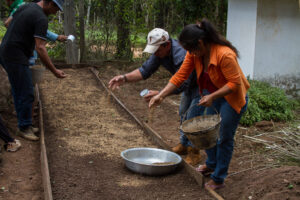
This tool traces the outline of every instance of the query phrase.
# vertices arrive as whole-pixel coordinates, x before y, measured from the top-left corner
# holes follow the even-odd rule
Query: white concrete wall
[[[258,80],[263,80],[269,82],[273,85],[283,88],[290,94],[300,97],[300,15],[299,0],[229,0],[228,7],[227,37],[237,48],[240,52],[241,57],[239,61],[240,65],[246,76],[248,75],[252,78]]]
[[[254,63],[255,49],[256,32],[257,10],[257,0],[228,0],[228,9],[227,32],[227,39],[240,51],[240,56],[239,63],[243,71],[246,76],[250,75],[251,78],[253,78]]]
[[[257,19],[256,45],[255,49],[254,76],[255,79],[271,79],[277,77],[294,77],[300,74],[300,14],[299,5],[297,0],[258,0]]]

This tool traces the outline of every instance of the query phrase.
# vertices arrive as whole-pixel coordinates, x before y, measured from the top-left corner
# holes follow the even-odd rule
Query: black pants
[[[0,117],[0,138],[6,143],[11,142],[15,141],[14,140],[10,135],[7,129],[4,125],[2,118],[1,120],[1,115]]]

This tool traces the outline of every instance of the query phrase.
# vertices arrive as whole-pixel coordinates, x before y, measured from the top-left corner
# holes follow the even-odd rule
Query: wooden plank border
[[[44,199],[47,200],[53,200],[51,184],[50,180],[50,176],[48,162],[46,150],[45,140],[44,133],[43,113],[43,108],[39,93],[39,88],[37,83],[35,87],[36,98],[38,103],[39,109],[39,122],[40,138],[40,142],[41,156],[40,154],[41,168],[42,178],[44,193]]]
[[[91,70],[91,71],[96,77],[101,86],[106,90],[108,94],[112,96],[115,102],[116,102],[133,118],[146,132],[157,144],[164,148],[169,150],[171,149],[167,144],[156,131],[151,128],[148,124],[144,123],[135,116],[114,94],[114,93],[110,91],[99,77],[98,74],[100,73],[93,67],[89,69]],[[204,178],[202,174],[196,171],[194,167],[191,165],[187,163],[186,163],[184,159],[182,159],[183,161],[184,169],[189,173],[191,177],[193,177],[200,186],[203,187],[204,183]]]

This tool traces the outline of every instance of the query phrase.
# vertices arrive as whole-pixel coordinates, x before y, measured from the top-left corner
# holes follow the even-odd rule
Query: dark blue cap
[[[63,11],[64,0],[53,0],[54,3],[58,6],[61,11]]]

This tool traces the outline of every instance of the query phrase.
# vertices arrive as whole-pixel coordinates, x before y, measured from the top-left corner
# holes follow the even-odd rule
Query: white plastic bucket
[[[32,74],[32,79],[33,85],[41,83],[44,71],[45,71],[45,67],[41,65],[35,65],[30,67]]]

